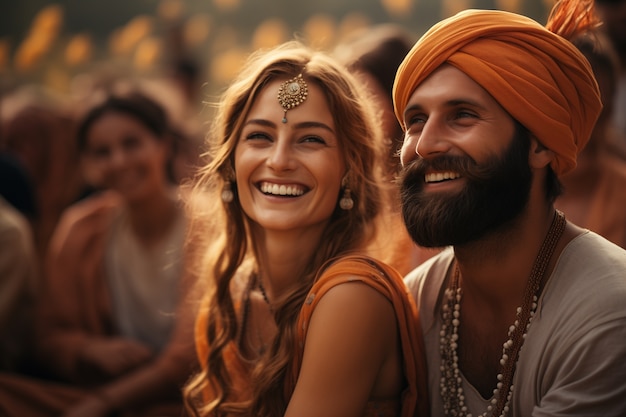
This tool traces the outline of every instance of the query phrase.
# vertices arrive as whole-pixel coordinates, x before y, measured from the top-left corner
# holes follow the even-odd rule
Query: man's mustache
[[[405,186],[417,183],[422,184],[426,173],[430,171],[449,171],[458,173],[462,177],[472,180],[481,180],[488,179],[491,164],[487,163],[480,166],[471,158],[466,156],[447,156],[432,158],[418,158],[412,161],[401,170],[398,177],[398,183]]]

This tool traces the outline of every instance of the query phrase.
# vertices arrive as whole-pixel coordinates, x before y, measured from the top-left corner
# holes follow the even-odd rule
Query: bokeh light
[[[92,40],[90,34],[82,33],[73,36],[69,41],[65,49],[65,60],[68,66],[73,67],[86,63],[91,59],[93,47],[92,46]]]
[[[18,48],[15,59],[15,67],[18,72],[27,72],[34,69],[47,54],[56,40],[63,24],[63,8],[57,4],[53,4],[45,7],[35,15],[28,34]]]
[[[334,41],[336,33],[336,25],[332,16],[325,14],[317,14],[310,17],[305,23],[302,31],[305,39],[312,47],[322,49],[327,49]]]
[[[417,0],[381,0],[382,5],[389,15],[394,16],[406,16],[411,12],[414,2],[417,3]]]
[[[211,27],[211,16],[205,12],[200,14],[196,14],[190,17],[185,23],[183,31],[183,37],[186,45],[190,47],[196,47],[206,42],[209,36]]]
[[[345,16],[341,21],[338,26],[337,31],[337,42],[341,42],[348,37],[355,33],[360,31],[365,30],[372,25],[371,19],[368,16],[361,12],[352,12]]]
[[[472,0],[442,0],[442,13],[444,17],[446,17],[454,15],[461,11],[472,7]]]
[[[217,9],[223,12],[229,12],[238,9],[240,6],[240,0],[213,0],[213,4],[215,5]]]
[[[68,0],[56,0],[22,17],[23,28],[3,31],[0,25],[0,66],[4,79],[3,85],[35,82],[50,88],[58,88],[67,84],[65,78],[80,77],[82,72],[95,71],[94,78],[103,77],[107,80],[121,77],[166,76],[170,74],[196,74],[195,88],[219,89],[232,78],[243,58],[256,49],[271,47],[290,39],[300,39],[315,48],[330,51],[353,34],[365,31],[377,24],[399,24],[417,37],[435,22],[465,8],[494,7],[515,12],[536,13],[532,18],[543,21],[555,0],[327,0],[288,7],[286,0],[156,0],[141,3],[122,0],[111,0],[105,4],[72,3]]]
[[[116,30],[112,36],[110,45],[112,54],[118,56],[130,56],[137,45],[142,39],[148,36],[152,32],[153,20],[151,17],[144,15],[136,16],[126,25],[120,29]]]
[[[162,0],[159,4],[157,8],[157,15],[162,19],[168,21],[175,21],[181,19],[185,10],[185,3],[181,0]]]
[[[263,49],[272,47],[286,41],[290,37],[286,23],[282,19],[276,18],[272,18],[264,21],[259,25],[252,35],[251,44],[252,49]]]
[[[248,54],[248,50],[236,48],[224,52],[215,56],[212,62],[210,74],[212,80],[218,84],[222,85],[226,84],[232,80],[234,76],[238,73]]]
[[[163,48],[161,40],[154,37],[147,37],[147,38],[140,40],[135,51],[133,62],[136,69],[140,71],[147,71],[154,67],[157,63],[162,54],[162,48]]]

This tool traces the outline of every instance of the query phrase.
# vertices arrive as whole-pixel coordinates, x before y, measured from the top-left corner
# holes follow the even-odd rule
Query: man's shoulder
[[[573,239],[565,248],[560,257],[559,262],[568,265],[575,265],[579,268],[581,273],[591,270],[600,269],[606,273],[610,273],[615,272],[622,276],[626,270],[626,250],[594,232],[590,231],[586,231]]]
[[[626,297],[626,250],[616,245],[595,233],[590,231],[582,234],[571,241],[560,256],[552,276],[546,286],[546,301],[551,305],[556,305],[569,315],[608,312],[614,313],[620,311],[622,316],[626,317],[626,306],[623,301]],[[593,297],[588,296],[593,293]]]
[[[443,281],[454,256],[453,248],[449,247],[427,260],[407,274],[404,278],[405,283],[416,299],[422,291],[425,285],[432,287],[439,287]]]
[[[404,278],[406,282],[414,280],[428,274],[438,272],[440,268],[444,267],[447,268],[452,260],[454,255],[453,248],[451,247],[447,247],[437,254],[428,259],[408,273]]]

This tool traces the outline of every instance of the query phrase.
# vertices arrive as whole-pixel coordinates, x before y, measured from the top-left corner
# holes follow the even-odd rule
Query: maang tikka
[[[289,110],[296,107],[305,101],[308,95],[308,88],[307,84],[303,78],[302,74],[299,75],[282,83],[279,88],[277,98],[284,111],[284,115],[281,123],[287,123],[286,112]]]

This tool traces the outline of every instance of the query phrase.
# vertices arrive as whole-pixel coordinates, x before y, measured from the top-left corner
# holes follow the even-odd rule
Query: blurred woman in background
[[[193,368],[194,362],[190,316],[182,300],[190,284],[185,274],[184,249],[187,222],[178,187],[168,174],[171,152],[167,115],[156,102],[137,92],[123,96],[112,96],[89,111],[78,126],[78,143],[84,175],[99,192],[65,210],[51,241],[45,267],[45,287],[38,315],[38,327],[35,346],[41,369],[51,381],[39,381],[7,376],[0,377],[0,410],[8,416],[33,416],[97,417],[118,413],[125,416],[181,416],[180,388]]]

